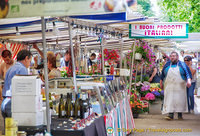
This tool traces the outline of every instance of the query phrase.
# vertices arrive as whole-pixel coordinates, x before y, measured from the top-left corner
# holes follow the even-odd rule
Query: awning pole
[[[122,37],[120,40],[121,45],[120,48],[120,69],[122,69],[122,65],[123,55],[123,46],[124,42]]]
[[[72,28],[71,23],[72,23],[70,18],[68,18],[68,26],[69,30],[68,28],[69,32],[70,43],[71,53],[72,62],[73,72],[73,78],[75,90],[76,93],[78,93],[77,85],[76,78],[76,71],[75,66],[74,51],[73,47],[72,34]]]
[[[45,83],[45,87],[46,103],[46,116],[47,120],[46,118],[47,122],[47,132],[51,133],[50,132],[50,117],[51,119],[49,109],[50,109],[49,106],[49,90],[48,79],[48,75],[47,60],[47,51],[46,44],[45,27],[46,23],[44,17],[41,17],[42,25],[42,31],[43,47],[44,63],[44,73]]]
[[[130,74],[130,78],[129,82],[130,80],[129,85],[129,95],[131,95],[131,88],[132,84],[133,72],[133,67],[135,56],[135,51],[136,41],[135,39],[134,44],[132,50],[133,54],[131,63]]]
[[[103,37],[101,42],[100,40],[101,44],[101,48],[102,56],[101,62],[102,60],[102,74],[104,77],[105,73],[104,62],[104,46],[103,48],[104,44],[104,40],[105,40]]]

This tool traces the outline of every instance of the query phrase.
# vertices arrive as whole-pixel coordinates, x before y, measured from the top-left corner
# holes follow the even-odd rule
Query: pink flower
[[[145,99],[148,100],[155,100],[155,95],[151,93],[147,93],[145,96]]]

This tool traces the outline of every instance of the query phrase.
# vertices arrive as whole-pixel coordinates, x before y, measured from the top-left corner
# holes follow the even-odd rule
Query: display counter
[[[123,77],[119,77],[107,78],[106,82],[102,83],[100,79],[94,77],[90,78],[86,78],[79,78],[77,81],[78,91],[76,94],[73,90],[73,87],[70,86],[73,85],[72,79],[57,79],[51,80],[50,95],[49,101],[50,99],[51,121],[51,134],[54,136],[68,135],[73,136],[103,136],[107,134],[107,128],[112,129],[114,135],[126,136],[130,132],[123,132],[122,130],[134,129],[134,122],[127,94],[127,86]],[[19,125],[19,131],[27,131],[28,135],[32,135],[38,132],[43,132],[47,129],[44,127],[30,127],[26,126],[20,127]],[[91,82],[92,78],[97,80]],[[94,119],[93,114],[97,115]],[[79,101],[78,107],[76,101]],[[45,115],[44,113],[44,118],[46,118]]]
[[[88,126],[83,129],[79,130],[75,130],[71,129],[74,124],[75,123],[73,123],[67,119],[56,118],[58,117],[56,116],[52,116],[51,130],[51,134],[54,136],[106,136],[106,130],[104,122],[104,117],[102,116],[97,119],[95,119],[93,123],[92,123]],[[26,131],[27,133],[27,135],[35,135],[37,133],[43,133],[46,129],[46,127],[19,127],[19,131]]]

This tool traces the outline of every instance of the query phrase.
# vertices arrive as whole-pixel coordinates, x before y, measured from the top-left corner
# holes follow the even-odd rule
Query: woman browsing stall
[[[61,73],[59,69],[57,69],[56,62],[56,57],[48,57],[48,60],[47,65],[50,72],[48,74],[48,78],[50,79],[57,78],[61,77]],[[44,76],[41,77],[42,81],[44,81]]]

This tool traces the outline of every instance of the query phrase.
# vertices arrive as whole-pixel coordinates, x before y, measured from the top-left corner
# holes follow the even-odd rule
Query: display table
[[[106,136],[106,132],[104,120],[104,117],[102,116],[97,119],[92,123],[88,126],[81,130],[70,130],[73,124],[68,121],[68,119],[58,119],[58,118],[54,116],[52,117],[51,128],[51,134],[54,136]],[[46,130],[46,127],[19,127],[19,131],[26,131],[27,133],[27,135],[33,135],[39,132],[41,133],[45,131],[43,130]]]

